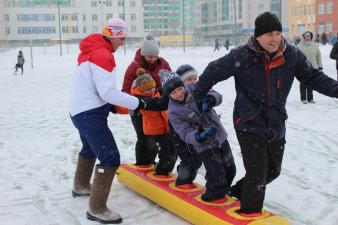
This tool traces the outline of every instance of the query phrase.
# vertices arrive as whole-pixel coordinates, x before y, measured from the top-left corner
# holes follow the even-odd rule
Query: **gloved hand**
[[[322,71],[323,69],[323,67],[319,67],[318,70]]]
[[[147,104],[145,100],[141,98],[138,98],[139,102],[139,103],[138,107],[133,111],[136,111],[142,109],[146,109]]]
[[[200,131],[195,133],[195,137],[198,142],[202,143],[208,139],[209,138],[211,138],[215,136],[217,132],[216,127],[213,125],[211,125],[208,127],[203,131]]]
[[[200,103],[199,108],[201,113],[209,112],[214,105],[215,105],[215,101],[214,97],[210,96],[212,95],[207,95]]]
[[[111,107],[109,111],[114,114],[116,114],[117,113],[115,105],[111,105]]]

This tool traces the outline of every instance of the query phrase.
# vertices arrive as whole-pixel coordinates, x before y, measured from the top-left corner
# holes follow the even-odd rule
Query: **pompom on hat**
[[[146,74],[145,70],[142,68],[138,68],[136,72],[136,74],[137,78],[133,81],[132,88],[133,88],[142,92],[146,90],[148,90],[152,88],[156,88],[156,84],[154,79],[148,74]]]
[[[102,34],[105,36],[110,37],[127,37],[128,33],[127,29],[127,25],[125,21],[117,17],[114,17],[109,19],[103,28]]]

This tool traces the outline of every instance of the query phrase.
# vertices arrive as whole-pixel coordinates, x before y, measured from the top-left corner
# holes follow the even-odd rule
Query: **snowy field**
[[[77,46],[63,47],[63,57],[59,57],[58,46],[45,48],[33,48],[34,68],[30,68],[31,62],[28,48],[22,48],[26,60],[24,76],[12,75],[18,49],[0,53],[0,187],[0,225],[86,225],[97,224],[86,219],[85,215],[89,198],[71,198],[71,190],[77,155],[81,146],[77,131],[73,126],[68,115],[70,86],[78,52]],[[295,81],[289,97],[287,106],[289,117],[287,124],[287,141],[282,173],[278,179],[268,186],[265,201],[265,208],[285,217],[294,225],[338,225],[338,100],[323,96],[315,92],[314,96],[315,104],[301,104],[299,94],[299,82]],[[188,223],[129,190],[115,180],[107,205],[124,216],[123,225],[150,225],[154,224],[177,225],[184,225]],[[208,63],[226,53],[224,48],[214,54],[211,47],[187,48],[185,53],[180,49],[165,48],[161,50],[160,55],[165,57],[174,70],[183,63],[192,64],[200,74]],[[232,111],[235,94],[233,78],[218,84],[215,89],[222,93],[224,98],[223,104],[216,109],[222,116],[223,123],[229,134],[229,139],[238,169],[235,181],[242,177],[244,172],[239,148],[232,125]],[[110,115],[109,123],[120,150],[122,162],[134,163],[134,154],[135,134],[128,116],[122,115]],[[133,60],[135,49],[127,49],[126,55],[121,48],[116,54],[120,86],[127,66]],[[325,73],[329,74],[332,78],[336,78],[335,62],[329,59],[330,46],[321,46]],[[198,183],[204,183],[204,172],[201,168],[197,179]]]

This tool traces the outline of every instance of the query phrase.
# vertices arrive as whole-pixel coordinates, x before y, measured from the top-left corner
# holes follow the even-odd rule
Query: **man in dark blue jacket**
[[[214,84],[234,76],[237,95],[234,106],[233,121],[240,147],[246,172],[245,176],[231,188],[230,194],[241,201],[239,213],[245,216],[256,216],[260,214],[263,206],[266,185],[278,177],[280,173],[285,143],[285,123],[287,116],[285,106],[287,98],[295,78],[319,92],[330,97],[338,97],[338,83],[307,63],[306,58],[297,48],[288,44],[282,36],[282,26],[277,16],[269,12],[265,12],[256,18],[254,36],[249,39],[248,43],[231,50],[229,54],[208,64],[201,76],[194,92],[194,96],[199,105],[203,105],[206,94]]]

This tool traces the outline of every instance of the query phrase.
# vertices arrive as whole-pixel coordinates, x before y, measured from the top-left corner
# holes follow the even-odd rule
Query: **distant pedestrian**
[[[309,31],[306,31],[303,35],[303,39],[297,47],[306,57],[308,62],[310,63],[312,67],[316,69],[323,70],[321,55],[321,53],[318,46],[312,41],[313,37],[313,33]],[[307,103],[314,103],[313,96],[313,91],[311,87],[301,82],[300,85],[300,89],[301,99],[302,103],[306,104]]]
[[[226,49],[228,51],[230,47],[230,43],[229,39],[226,39],[225,42],[224,46]]]
[[[25,61],[22,51],[20,50],[17,57],[17,62],[15,66],[15,74],[14,72],[15,76],[17,74],[19,67],[21,70],[21,75],[23,75],[23,66],[25,62]]]
[[[215,39],[215,44],[214,53],[217,49],[218,52],[220,50],[220,46],[219,39]]]

